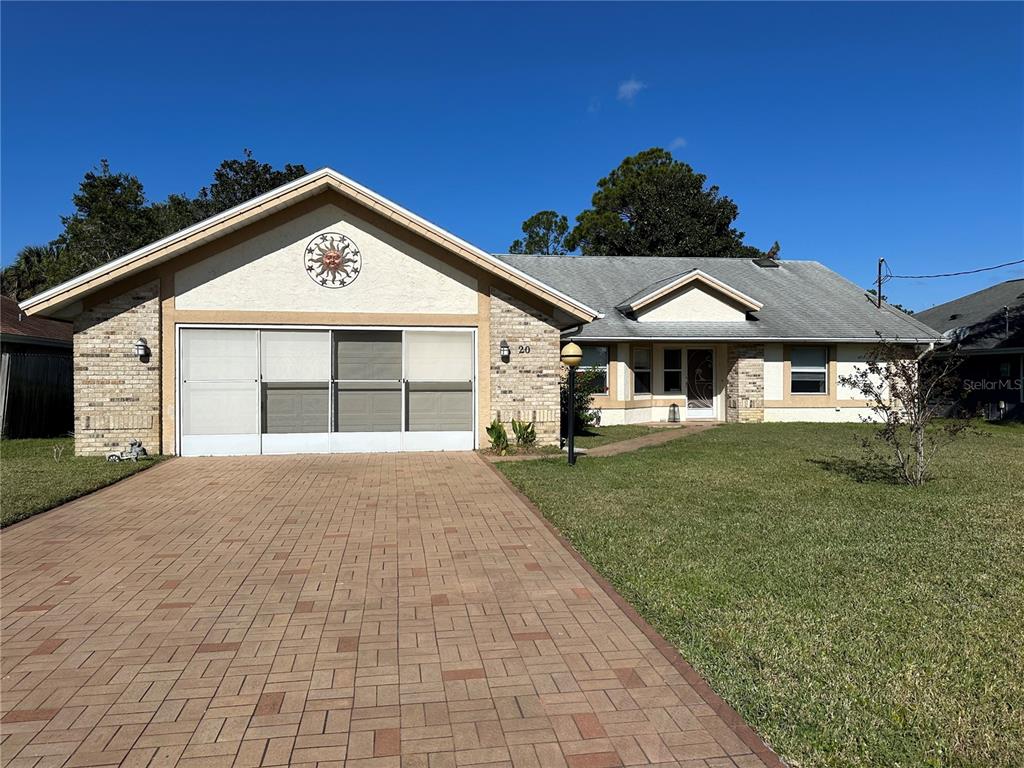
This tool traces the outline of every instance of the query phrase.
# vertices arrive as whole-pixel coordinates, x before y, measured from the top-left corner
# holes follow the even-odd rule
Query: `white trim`
[[[593,318],[600,316],[596,310],[475,246],[330,168],[322,168],[243,203],[122,256],[29,298],[19,304],[21,309],[26,310],[117,269],[216,226],[305,186],[310,186],[309,195],[315,194],[321,184],[339,186],[341,193],[347,187],[368,197],[375,203],[408,220],[423,227],[439,238],[470,252],[501,272],[512,274],[532,286],[561,300]],[[175,253],[168,253],[163,261],[173,257]]]
[[[630,302],[624,306],[632,311],[644,306],[654,299],[669,294],[695,280],[700,280],[727,296],[744,304],[752,311],[757,311],[764,307],[762,303],[698,268],[693,268],[674,280]]]
[[[329,433],[267,433],[261,434],[261,451],[263,455],[272,455],[302,453],[328,453],[330,448],[329,441]]]
[[[180,455],[192,457],[199,456],[223,456],[260,455],[261,449],[260,435],[243,434],[235,435],[196,435],[184,436],[181,443],[181,450]]]

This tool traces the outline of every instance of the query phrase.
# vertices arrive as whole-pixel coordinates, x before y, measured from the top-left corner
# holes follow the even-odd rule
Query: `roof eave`
[[[204,236],[212,239],[233,223],[235,228],[279,210],[274,204],[284,204],[316,194],[329,187],[356,199],[374,210],[402,223],[424,230],[437,242],[460,255],[474,258],[485,270],[519,284],[580,320],[590,322],[599,316],[598,311],[465,241],[329,168],[323,168],[136,250],[27,299],[20,303],[20,309],[31,315],[58,308],[79,298],[107,283],[111,273],[126,268],[122,278],[133,273],[133,264],[139,270],[174,257],[207,241]]]

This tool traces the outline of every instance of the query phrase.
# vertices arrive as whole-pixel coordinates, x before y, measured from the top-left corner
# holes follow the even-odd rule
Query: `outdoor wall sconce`
[[[674,403],[669,406],[668,421],[672,423],[676,423],[680,421],[680,409],[678,405]]]
[[[499,351],[500,353],[500,358],[503,363],[507,363],[510,361],[511,351],[510,347],[507,341],[503,339],[500,343]]]
[[[134,342],[133,349],[135,356],[142,360],[150,357],[151,353],[145,338],[141,337]]]

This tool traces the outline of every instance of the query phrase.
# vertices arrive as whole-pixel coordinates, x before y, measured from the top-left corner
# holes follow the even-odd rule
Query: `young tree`
[[[568,220],[566,216],[550,210],[545,210],[535,214],[524,221],[521,228],[526,238],[514,240],[509,248],[509,253],[522,254],[537,254],[564,255],[568,253],[565,241],[569,231]]]
[[[627,256],[672,256],[757,257],[763,255],[761,251],[743,243],[744,233],[732,227],[739,213],[735,202],[721,194],[717,185],[707,185],[707,177],[694,171],[688,164],[675,160],[669,151],[653,147],[626,159],[606,177],[601,179],[592,200],[592,207],[580,213],[566,243],[569,250],[580,249],[584,255]]]
[[[863,365],[858,367],[852,375],[839,377],[839,383],[854,390],[867,403],[872,415],[862,420],[877,425],[876,440],[884,445],[883,453],[877,456],[892,470],[901,482],[920,487],[929,477],[929,467],[937,451],[963,433],[971,425],[968,415],[960,412],[936,425],[935,419],[946,415],[961,385],[956,373],[962,360],[954,351],[938,351],[933,347],[918,355],[908,353],[907,348],[880,338]],[[877,445],[865,440],[865,448],[873,452]]]

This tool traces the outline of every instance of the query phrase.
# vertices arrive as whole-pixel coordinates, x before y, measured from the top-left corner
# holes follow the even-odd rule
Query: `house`
[[[989,418],[1024,418],[1024,302],[1024,278],[1009,280],[918,313],[919,320],[942,334],[966,359],[959,369],[965,395],[965,406],[972,411],[980,410]]]
[[[73,424],[72,397],[72,323],[37,316],[28,316],[19,309],[17,302],[7,296],[0,296],[0,433],[6,438],[40,438],[69,434]]]
[[[487,444],[485,429],[492,418],[534,420],[540,443],[558,442],[560,347],[569,338],[584,343],[587,365],[604,368],[608,387],[601,406],[609,421],[665,420],[676,403],[683,418],[752,421],[772,418],[855,419],[863,405],[838,387],[836,376],[860,357],[878,330],[909,345],[933,342],[938,334],[891,308],[875,309],[859,288],[816,264],[785,262],[760,265],[747,261],[493,256],[330,169],[322,169],[120,258],[23,302],[24,312],[74,321],[76,452],[102,453],[136,436],[149,448],[184,455],[472,449]]]
[[[570,334],[584,350],[584,364],[604,371],[605,391],[594,398],[603,425],[667,421],[678,411],[682,420],[751,421],[856,421],[869,414],[866,403],[838,381],[864,359],[880,335],[910,344],[934,343],[937,334],[908,315],[886,305],[878,309],[862,289],[817,262],[710,258],[586,257],[569,258],[509,255],[500,258],[597,309],[599,317]]]

